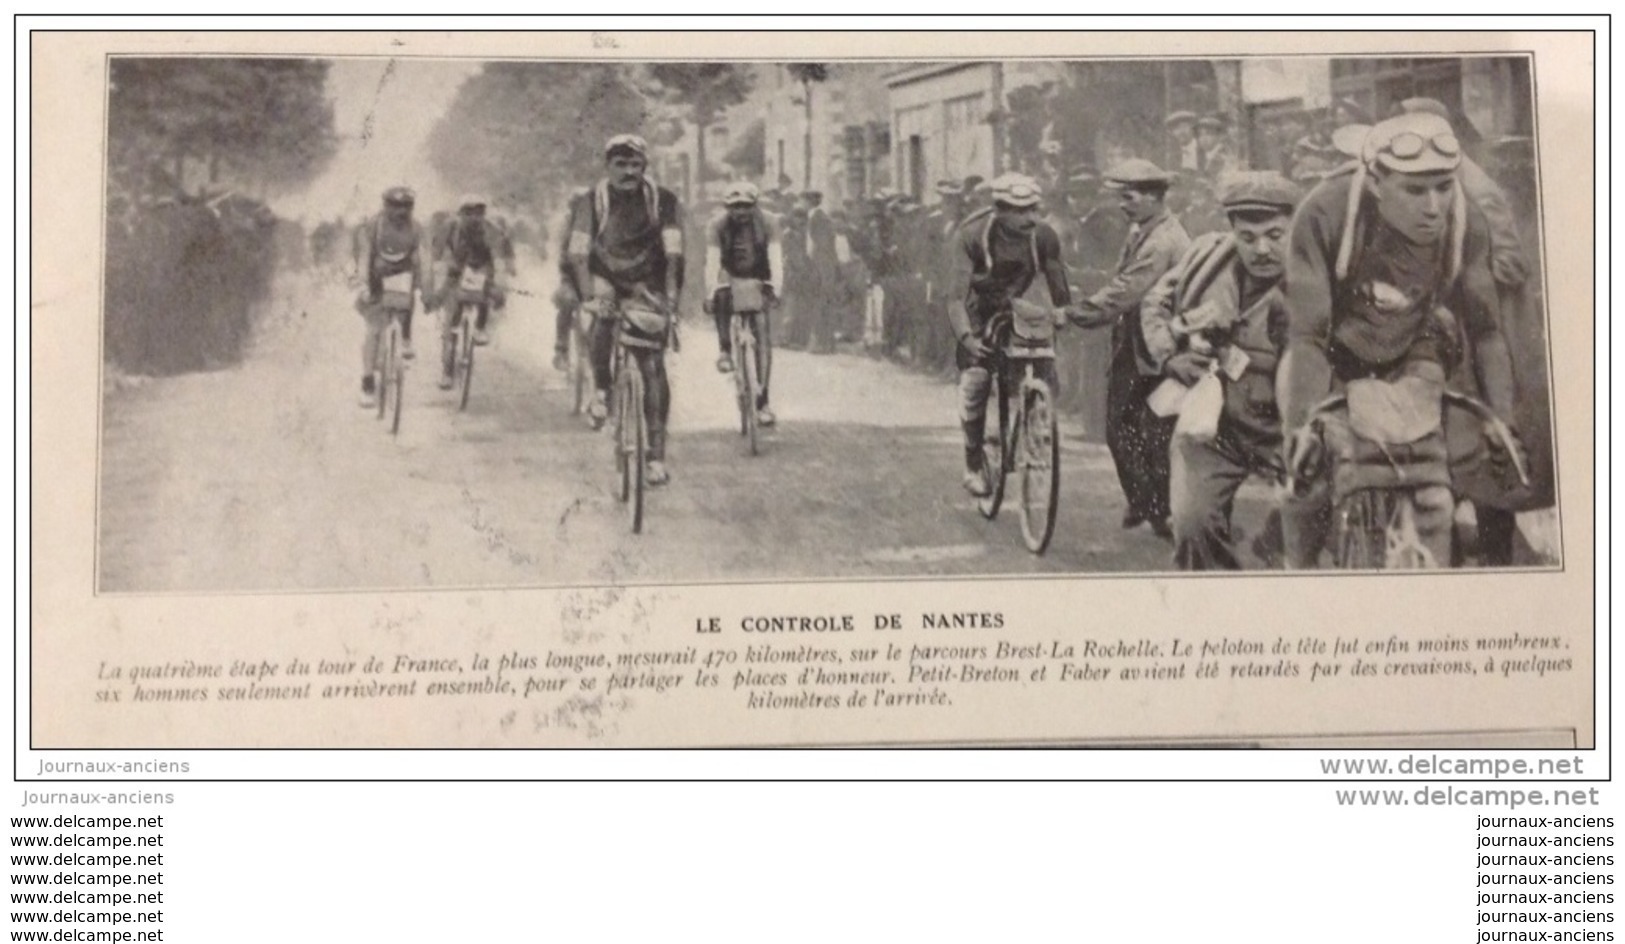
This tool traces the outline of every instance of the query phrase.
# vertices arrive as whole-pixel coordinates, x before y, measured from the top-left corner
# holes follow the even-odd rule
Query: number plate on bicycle
[[[754,279],[735,279],[730,284],[730,292],[731,304],[734,311],[744,313],[763,311],[765,302],[764,282]]]
[[[413,274],[409,271],[385,276],[382,280],[382,290],[380,301],[382,307],[393,310],[408,310],[412,307],[411,294],[413,286]]]

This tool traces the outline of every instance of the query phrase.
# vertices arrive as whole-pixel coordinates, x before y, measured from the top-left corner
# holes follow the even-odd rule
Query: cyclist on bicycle
[[[577,285],[592,292],[581,307],[596,316],[590,341],[595,390],[588,417],[596,429],[606,420],[618,318],[600,317],[618,309],[641,319],[641,308],[621,306],[622,301],[645,294],[654,296],[661,308],[659,322],[629,320],[622,330],[634,339],[654,346],[635,346],[633,355],[646,383],[645,413],[649,430],[649,458],[646,480],[651,485],[663,485],[670,479],[664,460],[670,393],[663,352],[684,278],[681,208],[677,195],[646,178],[648,145],[640,136],[625,134],[612,137],[604,148],[607,176],[577,200],[571,211],[572,227],[568,250]]]
[[[1298,187],[1278,172],[1239,173],[1227,179],[1219,195],[1230,229],[1197,237],[1176,266],[1158,280],[1146,295],[1139,312],[1147,351],[1165,375],[1195,390],[1198,384],[1217,384],[1222,396],[1210,400],[1218,417],[1198,435],[1196,421],[1177,427],[1170,448],[1171,513],[1175,565],[1182,570],[1239,569],[1241,565],[1231,542],[1230,516],[1235,493],[1251,474],[1271,471],[1281,446],[1280,420],[1275,398],[1275,371],[1287,324],[1281,283],[1292,213],[1300,195]],[[1192,391],[1183,403],[1194,414],[1206,400]]]
[[[985,332],[994,316],[1009,309],[1011,301],[1023,295],[1041,274],[1054,306],[1070,308],[1071,298],[1056,230],[1039,220],[1040,188],[1029,176],[1008,173],[994,182],[993,205],[970,215],[957,229],[956,281],[968,287],[962,304],[947,305],[951,325],[957,341],[956,359],[959,372],[960,417],[964,439],[966,469],[962,484],[973,496],[982,497],[991,492],[984,463],[983,438],[990,383],[989,364],[996,355]],[[1053,361],[1039,362],[1040,379],[1054,387],[1056,381]]]
[[[731,279],[752,279],[764,282],[770,307],[778,297],[784,274],[784,257],[778,226],[758,207],[759,195],[757,187],[749,182],[739,182],[730,185],[724,196],[724,210],[708,222],[705,267],[707,298],[704,309],[715,318],[720,354],[716,368],[725,374],[734,370],[729,336],[732,307]],[[775,418],[768,406],[771,365],[771,330],[767,312],[763,311],[757,319],[757,357],[761,390],[756,404],[760,426],[773,426]]]
[[[1358,162],[1328,179],[1305,199],[1293,221],[1286,275],[1287,343],[1276,382],[1288,456],[1319,461],[1313,438],[1298,443],[1313,407],[1333,390],[1359,378],[1402,379],[1443,387],[1451,367],[1460,359],[1462,334],[1471,343],[1479,382],[1490,407],[1503,419],[1512,416],[1514,384],[1508,345],[1498,327],[1496,286],[1492,271],[1490,229],[1484,217],[1462,194],[1458,175],[1462,148],[1447,121],[1431,113],[1410,113],[1385,120],[1369,129]],[[1330,486],[1322,479],[1306,495],[1285,497],[1282,509],[1288,567],[1315,568],[1329,528]],[[1434,485],[1414,490],[1419,538],[1441,563],[1448,561],[1455,500],[1449,487]],[[1327,437],[1346,436],[1346,430],[1327,426]]]
[[[453,382],[452,334],[460,308],[452,294],[465,271],[477,270],[486,272],[485,302],[477,305],[474,341],[481,346],[490,343],[486,328],[490,310],[502,308],[506,300],[505,289],[497,277],[497,262],[501,261],[503,274],[511,279],[515,273],[514,251],[511,243],[501,228],[486,217],[487,202],[484,197],[471,194],[460,198],[457,214],[450,222],[443,239],[435,248],[435,266],[441,272],[439,301],[444,305],[441,325],[443,368],[439,384],[442,389],[450,389]]]
[[[352,236],[352,266],[348,274],[348,283],[359,291],[355,303],[366,323],[362,355],[363,371],[360,402],[364,408],[376,406],[373,372],[381,336],[389,324],[391,313],[382,306],[384,278],[405,273],[412,274],[413,291],[423,298],[426,309],[432,307],[429,297],[424,296],[429,274],[423,249],[423,228],[412,216],[415,200],[414,192],[403,185],[387,189],[382,196],[383,210],[360,224]],[[408,359],[414,356],[411,345],[411,309],[406,309],[401,316],[402,355]]]

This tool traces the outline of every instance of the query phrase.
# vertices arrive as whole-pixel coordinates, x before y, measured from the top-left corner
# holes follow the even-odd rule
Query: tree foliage
[[[180,172],[190,160],[207,165],[211,181],[226,180],[251,189],[271,191],[291,187],[311,180],[337,151],[333,107],[326,95],[327,62],[303,59],[120,58],[111,63],[108,122],[110,171],[115,184],[137,196],[183,185]]]
[[[686,119],[702,130],[715,122],[727,109],[744,101],[754,85],[754,76],[747,65],[713,62],[693,63],[655,63],[648,66],[648,75],[653,81],[653,91],[665,101],[682,109]]]
[[[705,151],[707,129],[728,109],[744,101],[754,85],[754,74],[748,65],[712,62],[692,63],[654,63],[646,67],[652,93],[667,105],[676,107],[682,117],[695,126],[698,180],[703,183],[710,175],[711,169]]]
[[[475,189],[491,194],[494,199],[542,215],[563,189],[585,182],[602,171],[602,144],[615,133],[649,133],[652,129],[649,105],[624,65],[541,62],[491,62],[466,80],[429,137],[430,160],[438,172],[458,189]]]
[[[766,128],[764,119],[756,119],[747,126],[742,134],[729,150],[724,160],[740,176],[752,179],[761,177],[766,171]]]

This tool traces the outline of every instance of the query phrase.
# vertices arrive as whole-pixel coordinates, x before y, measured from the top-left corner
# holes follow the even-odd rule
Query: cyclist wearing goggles
[[[360,404],[369,408],[376,405],[373,369],[382,333],[389,323],[390,314],[381,304],[385,278],[406,274],[412,276],[412,291],[421,296],[429,284],[427,263],[422,249],[423,229],[412,217],[416,194],[405,186],[395,186],[382,193],[382,211],[365,221],[354,231],[352,244],[353,256],[348,278],[351,287],[357,290],[356,307],[366,321],[362,355],[363,369]],[[409,308],[400,315],[404,358],[411,358],[411,312]]]
[[[1410,376],[1441,384],[1461,358],[1463,337],[1470,344],[1480,387],[1491,407],[1503,418],[1511,417],[1515,391],[1508,345],[1498,326],[1498,300],[1490,262],[1490,236],[1485,218],[1460,193],[1461,147],[1447,121],[1433,114],[1409,113],[1374,125],[1352,170],[1330,178],[1304,201],[1293,221],[1286,275],[1287,344],[1276,383],[1289,456],[1295,454],[1294,440],[1316,403],[1351,379],[1373,377],[1391,381]],[[1327,531],[1325,488],[1301,499],[1288,499],[1283,507],[1288,567],[1315,567]],[[1418,493],[1418,530],[1428,536],[1450,527],[1453,504],[1447,488],[1430,495],[1425,488]]]
[[[957,283],[969,288],[960,304],[949,304],[947,313],[957,342],[956,360],[959,373],[960,416],[964,440],[965,470],[962,485],[975,498],[989,494],[990,489],[984,464],[984,434],[991,381],[990,366],[995,356],[985,336],[988,323],[1042,277],[1054,307],[1070,307],[1071,299],[1059,237],[1054,228],[1038,219],[1041,193],[1035,181],[1021,174],[1007,174],[993,181],[993,207],[970,215],[957,230]],[[1054,388],[1056,381],[1053,362],[1043,362],[1041,378]]]
[[[779,228],[773,219],[760,210],[758,187],[748,182],[738,182],[730,185],[724,196],[724,210],[708,221],[705,264],[706,294],[705,310],[714,316],[720,353],[716,368],[724,374],[736,369],[730,353],[731,279],[749,279],[764,282],[770,303],[781,297],[785,262]],[[764,311],[757,320],[761,391],[757,402],[758,420],[762,426],[773,426],[775,418],[767,406],[771,359],[771,324]]]
[[[625,329],[633,337],[663,345],[682,285],[684,268],[681,208],[677,195],[647,179],[648,144],[640,136],[625,134],[612,137],[605,145],[606,176],[576,200],[571,209],[571,232],[567,248],[577,287],[593,294],[582,306],[594,312],[649,291],[661,301],[666,328],[628,324]],[[641,347],[635,357],[645,380],[649,442],[647,482],[661,486],[669,480],[664,459],[670,392],[662,350]],[[617,319],[597,318],[590,339],[595,391],[588,417],[597,429],[606,419]]]

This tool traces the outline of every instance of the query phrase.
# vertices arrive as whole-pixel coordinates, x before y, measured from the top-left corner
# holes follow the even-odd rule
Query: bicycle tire
[[[729,346],[728,353],[734,364],[732,375],[736,404],[736,408],[739,412],[739,434],[744,437],[747,433],[744,405],[746,396],[746,382],[743,371],[743,354],[739,328],[740,324],[736,317],[730,320]]]
[[[1023,537],[1029,551],[1040,556],[1044,553],[1053,535],[1058,507],[1060,472],[1059,434],[1052,396],[1047,385],[1039,383],[1027,389],[1024,395],[1023,422],[1024,444],[1017,456],[1019,465],[1018,488]]]
[[[460,316],[460,331],[458,347],[458,361],[459,411],[466,410],[469,398],[474,364],[474,329],[471,318],[476,314],[473,305],[465,305]]]
[[[373,379],[373,386],[376,399],[376,416],[380,421],[385,417],[387,408],[387,385],[392,354],[391,349],[394,343],[394,330],[391,326],[386,328],[380,340],[374,360]]]
[[[586,409],[588,400],[588,382],[589,374],[583,332],[572,323],[569,334],[569,383],[573,392],[572,414],[579,415]]]
[[[629,503],[629,515],[632,534],[641,533],[644,518],[645,474],[647,443],[647,425],[642,377],[637,364],[631,364],[628,369],[630,380],[627,386],[628,398],[626,409],[630,412],[632,419],[630,426],[633,431],[631,453],[628,457],[629,475],[631,482],[631,497]]]
[[[1002,388],[1001,369],[996,364],[990,368],[987,409],[984,420],[983,453],[983,469],[989,489],[988,495],[978,500],[978,509],[987,520],[994,520],[1000,512],[1004,494],[1009,461],[1006,438],[1010,429],[1009,407]],[[986,429],[988,422],[995,423],[995,428],[991,431]]]
[[[1363,489],[1345,497],[1338,505],[1333,517],[1333,542],[1335,562],[1339,569],[1356,570],[1385,569],[1385,539],[1388,516],[1388,493],[1373,489]]]
[[[738,372],[742,379],[740,386],[740,406],[742,423],[748,454],[755,457],[759,452],[759,420],[755,406],[758,380],[756,375],[755,350],[753,341],[747,337],[743,339],[740,348],[742,360],[738,366]]]
[[[623,370],[617,360],[615,381],[612,388],[614,400],[614,448],[618,481],[617,500],[624,503],[629,501],[632,489],[632,468],[630,460],[632,450],[628,448],[628,417],[626,405],[630,398]],[[626,355],[618,354],[618,358]]]
[[[392,333],[390,346],[391,354],[389,365],[390,369],[391,435],[395,437],[399,433],[403,411],[405,363],[400,348],[398,331]]]

